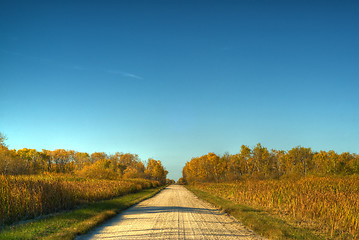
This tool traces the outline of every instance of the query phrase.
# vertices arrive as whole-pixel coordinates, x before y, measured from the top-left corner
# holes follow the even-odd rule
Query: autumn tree
[[[232,181],[239,180],[243,174],[241,168],[241,159],[240,154],[231,155],[229,154],[223,154],[225,155],[221,158],[227,163],[227,169],[225,179],[228,181]]]
[[[28,173],[26,167],[26,166],[22,160],[16,153],[17,152],[13,150],[9,150],[6,146],[2,145],[0,145],[0,174],[10,175],[19,174],[26,174]]]
[[[224,178],[226,170],[226,163],[225,161],[226,159],[221,158],[214,153],[209,153],[206,155],[202,157],[204,157],[203,161],[205,162],[207,179],[209,181],[219,182],[224,180]]]
[[[283,150],[278,150],[272,149],[271,152],[272,163],[273,165],[272,172],[271,174],[272,178],[278,178],[286,174],[286,152]]]
[[[241,171],[244,175],[249,174],[251,173],[249,164],[251,155],[251,150],[248,146],[244,145],[241,146],[240,154],[238,156],[239,158]]]
[[[82,168],[91,164],[91,159],[89,154],[84,152],[76,152],[74,156],[74,159],[76,166],[75,168],[78,169],[82,169]]]
[[[195,157],[186,163],[182,171],[182,176],[181,183],[202,182],[210,182],[233,181],[245,178],[258,178],[265,179],[272,178],[277,179],[281,177],[291,178],[304,177],[310,175],[317,175],[324,176],[336,174],[343,175],[359,174],[359,155],[346,152],[339,155],[333,151],[322,151],[313,153],[311,148],[299,147],[295,147],[288,151],[280,150],[273,150],[269,151],[259,143],[252,149],[242,144],[240,153],[232,155],[227,153],[220,157],[213,153],[209,153],[199,157]]]
[[[6,137],[4,134],[0,133],[0,174],[10,175],[11,174],[28,174],[26,166],[22,160],[17,154],[15,150],[9,150],[5,143]]]
[[[143,163],[141,162],[136,162],[127,167],[124,171],[123,176],[125,178],[145,178],[145,167]]]
[[[99,160],[103,159],[107,159],[108,157],[106,153],[102,152],[95,152],[91,154],[91,162],[94,163]]]
[[[68,172],[72,172],[74,169],[74,160],[75,152],[72,150],[57,149],[51,152],[52,161],[55,163],[55,171],[58,172],[64,173]]]
[[[165,184],[166,182],[166,178],[168,171],[166,171],[162,165],[161,161],[152,159],[149,159],[147,165],[145,172],[144,172],[147,178],[152,180],[156,180],[160,182],[161,184]]]
[[[288,151],[288,160],[292,163],[293,167],[292,169],[292,173],[298,174],[304,176],[306,176],[313,166],[312,157],[313,159],[313,154],[311,149],[309,148],[300,147],[296,147]]]
[[[351,166],[355,159],[354,155],[353,155],[348,152],[343,152],[345,153],[340,154],[338,160],[338,167],[337,172],[341,174],[346,175],[353,174],[353,170]]]
[[[17,150],[17,154],[22,160],[29,173],[33,174],[37,174],[45,171],[46,169],[46,156],[43,155],[43,153],[39,152],[35,149],[30,149],[25,148]]]
[[[101,159],[90,165],[86,165],[84,168],[77,172],[78,175],[85,178],[102,179],[110,179],[114,180],[119,178],[119,175],[111,169],[111,161],[108,159]]]
[[[259,142],[253,149],[252,152],[251,160],[252,166],[252,175],[258,177],[262,177],[270,175],[271,166],[270,157],[269,151],[264,146],[263,148]]]
[[[90,155],[84,152],[77,152],[73,150],[58,149],[54,150],[48,150],[44,149],[40,152],[34,149],[29,149],[25,148],[17,150],[9,150],[5,143],[6,137],[0,132],[0,174],[39,174],[47,172],[50,173],[74,173],[86,178],[117,179],[122,177],[127,178],[146,178],[156,180],[165,185],[167,172],[159,161],[151,159],[146,168],[137,154],[115,152],[117,153],[109,155],[103,152],[95,152]]]
[[[119,155],[118,167],[124,175],[125,170],[130,167],[131,168],[135,168],[141,165],[137,165],[137,163],[140,162],[139,158],[137,154],[125,153],[124,155],[123,153]]]
[[[349,171],[348,174],[359,174],[359,155],[357,154],[352,154],[352,157],[349,162],[345,163],[348,165],[348,169],[350,169],[350,173]]]
[[[177,183],[182,185],[187,184],[184,177],[182,177],[178,179]]]
[[[5,146],[5,143],[4,143],[6,139],[7,139],[5,135],[0,132],[0,146]]]
[[[42,149],[42,153],[41,151],[43,157],[44,157],[46,164],[45,171],[50,172],[52,171],[53,165],[52,159],[52,155],[50,150]]]
[[[196,158],[192,158],[191,161],[190,161],[186,163],[184,168],[183,169],[183,177],[185,181],[185,182],[190,183],[196,181],[204,182],[207,178],[206,174],[206,170],[204,166],[203,159],[204,158],[194,157]]]

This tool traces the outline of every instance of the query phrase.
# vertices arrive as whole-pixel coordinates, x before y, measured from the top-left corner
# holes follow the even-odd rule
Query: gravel
[[[181,185],[171,185],[163,190],[158,194],[124,211],[120,214],[89,233],[80,237],[76,238],[77,240],[98,239],[141,239],[145,240],[158,239],[203,239],[207,240],[214,239],[247,239],[264,239],[227,214],[221,212],[211,205],[197,198],[196,196]]]

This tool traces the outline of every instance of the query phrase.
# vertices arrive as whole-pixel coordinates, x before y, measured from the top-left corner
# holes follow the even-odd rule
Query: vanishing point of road
[[[205,240],[216,239],[226,240],[233,239],[241,239],[245,240],[254,239],[264,239],[245,227],[233,218],[224,213],[222,213],[209,204],[199,199],[192,193],[182,186],[178,185],[171,185],[153,197],[142,202],[124,211],[120,214],[86,235],[77,238],[78,240],[93,239],[128,239],[141,240],[164,239],[201,239]]]

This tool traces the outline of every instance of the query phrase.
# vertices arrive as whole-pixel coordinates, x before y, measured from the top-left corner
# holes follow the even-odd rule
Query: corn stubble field
[[[72,209],[79,205],[112,198],[139,191],[145,189],[159,186],[160,182],[144,179],[122,180],[106,180],[78,178],[72,176],[60,175],[45,175],[23,176],[10,176],[0,175],[0,225],[7,225],[18,221],[35,218],[44,215],[58,211]]]
[[[299,222],[309,222],[322,232],[326,232],[332,239],[359,239],[359,176],[337,177],[316,177],[312,176],[295,180],[291,179],[275,180],[256,180],[250,179],[229,183],[193,183],[194,187],[210,193],[233,201],[239,203],[257,207],[268,210],[277,212]]]

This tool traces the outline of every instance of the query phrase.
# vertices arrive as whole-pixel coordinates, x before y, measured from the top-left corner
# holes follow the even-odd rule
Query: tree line
[[[333,151],[324,151],[314,152],[309,148],[302,147],[298,146],[288,151],[280,150],[269,150],[258,143],[253,149],[243,144],[239,153],[235,154],[226,154],[219,156],[214,153],[209,153],[200,157],[195,157],[185,164],[183,171],[183,176],[180,180],[179,183],[202,182],[215,182],[234,181],[246,178],[270,179],[289,178],[293,178],[311,175],[323,176],[334,175],[346,175],[359,174],[359,155],[346,152],[339,154]]]
[[[29,149],[25,148],[17,150],[11,150],[5,145],[4,141],[6,140],[5,136],[0,133],[0,174],[9,175],[39,174],[46,173],[69,173],[78,175],[82,177],[104,179],[133,178],[144,178],[158,181],[163,184],[166,183],[166,178],[168,171],[166,171],[160,160],[148,159],[146,167],[137,154],[115,152],[115,154],[107,154],[103,152],[95,152],[91,154],[69,150],[62,149],[37,151],[36,149]]]

